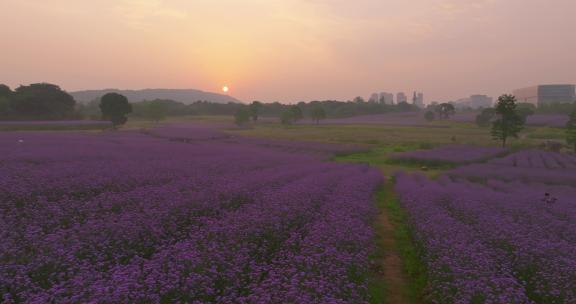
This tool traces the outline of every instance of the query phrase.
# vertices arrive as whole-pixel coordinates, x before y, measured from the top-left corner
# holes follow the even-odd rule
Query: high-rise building
[[[513,94],[519,103],[530,103],[538,106],[542,104],[559,103],[568,103],[576,101],[576,86],[568,84],[558,84],[554,85],[540,85],[519,89],[513,91]]]
[[[421,108],[424,108],[424,97],[423,93],[415,91],[413,95],[412,102],[412,104],[417,106]]]
[[[398,93],[397,93],[396,97],[396,101],[398,104],[404,102],[406,103],[408,99],[407,100],[407,96],[404,92],[400,92]]]
[[[470,108],[474,109],[483,108],[487,108],[492,107],[493,103],[493,98],[485,95],[481,95],[475,94],[477,95],[471,95],[471,96],[467,98],[463,98],[456,101],[456,107],[461,108]]]
[[[378,103],[379,101],[379,94],[377,93],[373,93],[368,100],[368,102],[373,103]]]
[[[394,94],[385,92],[381,92],[379,96],[379,102],[382,104],[387,104],[391,105],[394,104]]]

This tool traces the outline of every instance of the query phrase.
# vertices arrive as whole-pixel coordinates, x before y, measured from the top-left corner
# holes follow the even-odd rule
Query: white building
[[[417,106],[421,108],[424,108],[424,97],[423,93],[419,92],[414,92],[412,100],[412,104]]]
[[[456,101],[456,106],[459,108],[469,108],[473,109],[484,108],[488,108],[492,107],[493,103],[493,98],[486,95],[482,95],[476,94],[467,98],[463,98]]]
[[[519,89],[513,91],[513,94],[519,103],[530,103],[538,106],[542,104],[559,103],[570,103],[576,101],[576,86],[568,84],[558,84],[554,85],[540,85]]]
[[[379,96],[379,102],[382,104],[394,105],[394,94],[385,92],[381,92]]]
[[[379,101],[379,94],[377,93],[373,93],[368,100],[368,102],[373,103],[378,103]]]
[[[407,102],[408,98],[407,100],[407,95],[403,92],[399,92],[398,94],[397,92],[396,99],[396,103],[398,104],[403,102]]]

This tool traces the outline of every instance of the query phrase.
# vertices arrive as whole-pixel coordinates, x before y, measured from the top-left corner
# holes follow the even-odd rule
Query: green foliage
[[[0,85],[0,98],[9,98],[13,93],[11,89],[7,85],[1,84]]]
[[[285,125],[290,125],[300,120],[304,117],[303,113],[300,107],[296,105],[292,105],[282,113],[281,118],[281,123]]]
[[[523,129],[525,121],[523,117],[517,112],[516,98],[511,95],[503,95],[498,98],[498,103],[495,108],[495,112],[499,117],[493,122],[491,134],[494,140],[502,141],[502,146],[505,147],[508,138],[511,137],[518,138],[519,132]]]
[[[239,126],[244,126],[250,122],[252,112],[249,108],[243,107],[244,108],[240,108],[234,115],[235,119],[235,124]]]
[[[5,85],[0,86],[0,98],[4,99],[0,115],[7,119],[30,120],[60,120],[73,118],[74,114],[75,101],[72,96],[62,90],[58,86],[46,83],[39,83],[19,87],[13,92]]]
[[[164,119],[172,112],[174,107],[178,105],[185,105],[169,100],[162,100],[159,99],[151,101],[145,101],[133,104],[134,115],[156,122],[158,122]]]
[[[536,112],[541,113],[558,113],[562,114],[569,113],[576,111],[576,101],[569,103],[571,102],[562,103],[556,102],[550,103],[540,104],[536,110]]]
[[[101,99],[99,107],[102,113],[103,118],[111,121],[114,127],[125,124],[127,121],[127,117],[126,115],[132,112],[132,105],[128,101],[126,97],[120,94],[116,93],[106,93]]]
[[[455,108],[453,104],[449,103],[440,103],[435,109],[435,110],[438,114],[439,119],[449,119],[450,117],[451,116],[455,114]]]
[[[574,152],[575,154],[576,152],[576,110],[575,110],[570,114],[570,118],[566,126],[566,140],[568,144],[573,146]]]
[[[430,111],[426,111],[424,115],[425,120],[429,121],[433,121],[435,120],[435,116],[434,112],[429,110]]]
[[[6,97],[0,96],[0,119],[8,117],[10,112],[10,100]]]
[[[326,113],[324,109],[320,106],[316,106],[316,107],[312,109],[310,113],[310,117],[317,123],[315,124],[319,124],[320,120],[325,119],[326,117]]]
[[[518,103],[517,106],[517,113],[525,120],[526,120],[528,116],[535,114],[536,109],[535,105],[528,103]]]
[[[362,97],[358,96],[354,98],[353,102],[358,103],[364,103],[366,102]]]
[[[477,115],[475,120],[476,124],[480,127],[489,127],[496,115],[496,113],[495,109],[491,108],[486,108],[488,109],[484,109],[481,113]]]
[[[253,101],[249,106],[249,114],[252,120],[255,122],[258,120],[259,114],[263,105],[261,102],[257,101]]]

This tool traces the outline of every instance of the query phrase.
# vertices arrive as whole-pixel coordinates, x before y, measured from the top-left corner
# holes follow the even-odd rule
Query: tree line
[[[510,138],[518,138],[520,133],[524,128],[526,123],[527,117],[534,114],[536,108],[532,105],[524,103],[518,103],[515,96],[506,94],[499,97],[497,103],[494,108],[484,109],[476,118],[476,122],[479,127],[486,127],[491,126],[490,132],[494,140],[499,140],[504,148]],[[576,108],[573,108],[569,114],[569,118],[565,128],[565,135],[566,143],[571,146],[576,154]]]
[[[33,84],[25,86],[20,86],[13,91],[6,85],[0,84],[0,119],[7,120],[65,120],[78,118],[78,114],[75,110],[76,102],[72,96],[56,85],[45,83]]]

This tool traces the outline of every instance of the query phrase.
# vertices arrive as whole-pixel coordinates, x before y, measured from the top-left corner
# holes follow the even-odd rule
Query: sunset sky
[[[246,101],[254,100],[291,102],[316,99],[351,99],[358,94],[366,97],[372,92],[424,91],[427,100],[450,100],[478,93],[496,96],[516,88],[541,83],[576,83],[576,0],[99,0],[0,0],[0,82],[13,86],[38,82],[52,82],[68,90],[114,88],[129,89],[152,88],[190,88],[219,92],[224,85],[230,86],[229,94]]]

